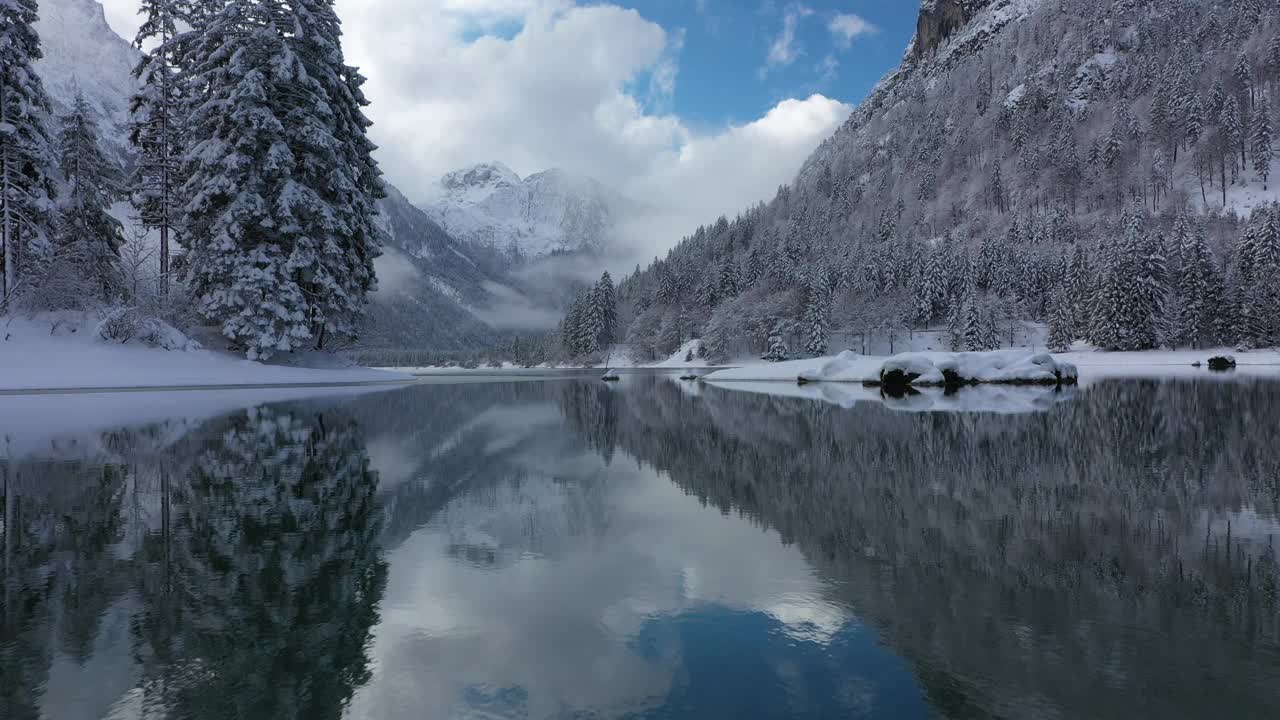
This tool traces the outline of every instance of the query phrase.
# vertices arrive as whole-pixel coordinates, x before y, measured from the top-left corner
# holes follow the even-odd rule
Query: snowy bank
[[[79,390],[101,390],[106,389],[265,386],[317,386],[404,382],[414,379],[410,376],[358,367],[339,367],[330,356],[307,358],[309,362],[325,359],[332,366],[321,369],[257,363],[224,353],[202,349],[168,326],[149,328],[147,338],[130,338],[125,342],[103,338],[100,319],[91,315],[43,314],[31,318],[19,317],[0,318],[0,391]]]
[[[702,378],[708,382],[738,382],[783,381],[806,383],[859,383],[869,385],[908,386],[950,386],[983,384],[1030,385],[1074,384],[1079,376],[1074,365],[1056,360],[1047,354],[1021,350],[1011,350],[985,353],[907,353],[887,358],[866,356],[848,352],[832,357],[767,364],[756,364],[713,372]]]

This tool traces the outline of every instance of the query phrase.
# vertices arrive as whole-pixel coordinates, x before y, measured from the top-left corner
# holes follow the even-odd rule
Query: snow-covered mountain
[[[1280,305],[1233,306],[1214,297],[1274,297],[1280,266],[1259,272],[1252,237],[1280,237],[1280,171],[1280,4],[1251,0],[922,0],[916,29],[899,66],[889,72],[835,133],[815,150],[792,183],[769,202],[694,230],[671,254],[618,286],[627,343],[662,357],[694,335],[718,358],[765,352],[777,337],[795,354],[862,346],[868,336],[898,338],[911,330],[934,329],[972,350],[996,345],[1000,337],[973,329],[1043,323],[1059,331],[1051,341],[1059,347],[1081,339],[1111,350],[1220,342],[1271,346],[1280,343],[1280,331],[1250,323],[1250,317],[1276,317]],[[1155,288],[1144,300],[1128,297],[1132,288]]]
[[[42,0],[39,5],[39,21],[37,26],[42,42],[43,57],[36,65],[57,112],[66,110],[79,92],[97,113],[109,149],[120,159],[128,157],[127,124],[129,99],[136,87],[132,71],[140,56],[138,51],[108,25],[102,4],[96,0]]]
[[[617,218],[627,202],[622,196],[592,179],[553,169],[522,178],[500,162],[489,162],[447,173],[439,182],[432,196],[423,205],[429,216],[452,235],[475,245],[495,248],[506,253],[532,259],[554,253],[598,253],[609,246]]]

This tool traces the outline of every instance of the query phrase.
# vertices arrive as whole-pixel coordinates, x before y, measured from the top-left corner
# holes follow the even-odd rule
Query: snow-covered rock
[[[881,367],[879,382],[883,384],[926,386],[977,384],[1074,384],[1079,376],[1074,365],[1058,362],[1049,354],[1018,350],[964,353],[908,353],[888,359]]]
[[[1074,365],[1057,360],[1052,355],[1025,350],[1007,350],[992,352],[964,353],[906,353],[887,358],[866,356],[847,351],[836,356],[768,364],[753,364],[710,373],[704,379],[710,382],[787,381],[805,383],[850,383],[923,386],[990,384],[1075,384],[1079,373]]]
[[[616,219],[626,202],[621,196],[594,180],[558,170],[550,170],[522,178],[500,162],[489,162],[447,173],[440,181],[435,194],[423,206],[428,215],[452,235],[466,241],[507,251],[514,249],[527,260],[558,252],[597,252],[607,247],[615,228]]]

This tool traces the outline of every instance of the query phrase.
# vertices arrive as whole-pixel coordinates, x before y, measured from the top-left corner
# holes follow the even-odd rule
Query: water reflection
[[[385,580],[385,566],[377,557],[379,517],[375,507],[376,478],[369,470],[360,434],[350,416],[265,407],[213,421],[170,444],[156,445],[153,428],[104,433],[99,458],[70,461],[39,459],[3,465],[5,570],[0,718],[129,716],[263,718],[335,718],[354,689],[369,678],[364,648]]]
[[[423,386],[366,396],[277,404],[223,414],[78,432],[71,415],[53,442],[27,437],[0,464],[4,485],[4,587],[0,649],[0,717],[363,718],[523,717],[1123,717],[1280,716],[1280,572],[1273,547],[1280,501],[1280,456],[1271,437],[1280,415],[1280,383],[1105,383],[1071,395],[1014,397],[1023,412],[1007,415],[1010,397],[941,397],[909,405],[858,396],[780,397],[632,376],[619,386],[579,382]]]

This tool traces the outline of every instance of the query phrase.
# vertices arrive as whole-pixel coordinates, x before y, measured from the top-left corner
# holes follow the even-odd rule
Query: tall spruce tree
[[[297,160],[290,148],[282,98],[294,91],[291,82],[296,66],[267,5],[249,0],[230,0],[200,28],[189,53],[199,61],[191,69],[191,84],[201,90],[188,98],[187,139],[182,167],[184,196],[188,199],[181,222],[188,251],[182,277],[195,299],[198,312],[221,327],[222,334],[239,345],[250,359],[262,359],[303,346],[313,337],[307,299],[291,265],[301,228],[285,198],[296,199],[302,191],[293,178]]]
[[[597,312],[600,319],[600,334],[597,341],[600,348],[606,348],[617,342],[617,326],[618,320],[616,291],[610,274],[606,271],[592,291],[592,302],[598,308]]]
[[[1182,326],[1174,333],[1180,341],[1198,348],[1209,346],[1219,340],[1218,330],[1220,307],[1223,292],[1222,279],[1208,245],[1203,227],[1198,227],[1187,238],[1180,252],[1181,260],[1177,282],[1177,295],[1180,305],[1178,315]]]
[[[363,112],[369,103],[363,91],[365,79],[356,68],[346,64],[341,43],[341,25],[332,0],[263,0],[272,7],[294,64],[284,120],[296,164],[292,191],[283,197],[301,233],[289,263],[308,300],[308,321],[317,349],[356,338],[368,294],[377,286],[373,262],[380,255],[383,233],[377,222],[377,201],[385,196],[379,166],[372,156],[376,147],[367,135],[371,122]]]
[[[69,112],[60,119],[59,153],[60,167],[66,185],[60,204],[60,217],[57,241],[59,253],[77,264],[79,273],[90,285],[86,289],[102,301],[113,301],[122,292],[122,278],[119,265],[119,251],[125,240],[123,226],[109,212],[111,205],[122,196],[123,170],[101,150],[99,131],[89,106],[82,96],[77,95]]]
[[[1074,340],[1074,332],[1076,328],[1076,321],[1074,315],[1074,307],[1066,288],[1061,288],[1054,292],[1050,305],[1050,312],[1046,345],[1051,352],[1067,352]]]
[[[1265,191],[1270,175],[1270,166],[1274,157],[1273,140],[1273,129],[1271,117],[1271,109],[1265,101],[1259,104],[1259,108],[1256,114],[1251,142],[1251,147],[1253,166],[1258,176],[1262,179]]]
[[[53,147],[43,119],[49,114],[49,102],[42,83],[32,66],[42,55],[38,34],[34,26],[38,19],[37,0],[2,0],[0,4],[0,263],[4,264],[0,284],[0,304],[4,303],[17,291],[25,263],[34,263],[52,235],[54,224]]]
[[[144,52],[133,73],[139,88],[130,101],[130,140],[137,153],[138,160],[129,188],[142,225],[158,232],[160,290],[162,295],[169,294],[171,251],[181,210],[180,181],[182,80],[180,76],[181,38],[179,25],[190,21],[180,0],[142,0],[139,12],[143,19],[133,45]]]
[[[199,59],[191,71],[191,84],[200,90],[187,101],[190,108],[183,166],[187,203],[182,221],[190,256],[184,275],[204,316],[220,325],[224,335],[242,345],[253,359],[310,345],[322,349],[355,337],[367,294],[376,286],[372,260],[379,254],[380,232],[375,223],[376,201],[383,192],[363,113],[362,78],[342,61],[336,16],[329,1],[229,0],[200,30],[189,54]]]
[[[805,350],[808,355],[816,357],[827,354],[830,342],[830,324],[832,299],[828,272],[824,265],[820,265],[808,276],[803,315],[803,328],[805,339]]]

